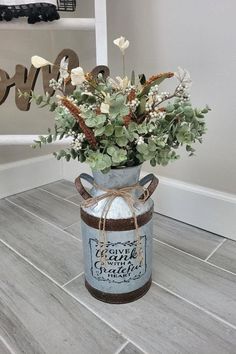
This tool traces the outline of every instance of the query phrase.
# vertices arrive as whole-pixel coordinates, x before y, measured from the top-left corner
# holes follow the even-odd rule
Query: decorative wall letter
[[[37,69],[32,66],[30,67],[29,71],[22,65],[16,65],[15,74],[11,79],[7,72],[1,69],[0,70],[0,105],[4,103],[8,96],[11,87],[15,86],[15,101],[16,105],[20,110],[24,111],[28,111],[30,108],[30,99],[26,99],[23,97],[20,98],[19,95],[18,90],[29,93],[34,89],[40,71],[41,69],[43,81],[43,87],[44,93],[48,92],[51,97],[55,93],[53,88],[49,87],[49,81],[52,79],[58,80],[59,76],[59,71],[60,63],[63,57],[69,58],[69,64],[68,69],[71,70],[71,69],[79,66],[79,59],[77,54],[73,50],[69,49],[64,49],[57,57],[54,63],[56,66],[46,66],[40,69]],[[109,70],[107,66],[96,66],[91,72],[95,77],[101,72],[105,77],[109,76]],[[73,93],[74,87],[70,83],[66,85],[66,94]]]

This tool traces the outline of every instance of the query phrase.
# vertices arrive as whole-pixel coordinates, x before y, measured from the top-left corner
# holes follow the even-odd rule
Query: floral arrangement
[[[40,136],[33,146],[34,147],[67,137],[71,137],[72,141],[69,147],[53,154],[59,159],[63,157],[68,161],[72,158],[80,161],[89,163],[92,169],[107,172],[111,168],[124,166],[128,167],[137,165],[149,160],[152,167],[157,164],[166,165],[171,161],[178,159],[177,149],[181,146],[185,147],[190,156],[194,153],[193,143],[202,141],[202,136],[206,131],[204,116],[210,110],[208,106],[202,109],[193,108],[190,101],[189,89],[191,85],[189,73],[181,68],[175,73],[170,72],[158,74],[146,79],[143,74],[136,77],[133,71],[130,78],[125,75],[125,52],[130,42],[123,37],[114,40],[114,44],[118,46],[121,52],[123,60],[123,77],[107,78],[100,74],[96,77],[89,73],[85,73],[81,67],[74,68],[69,72],[66,57],[61,60],[59,81],[51,80],[50,85],[57,93],[55,102],[48,96],[38,96],[33,93],[31,97],[40,107],[49,105],[51,111],[55,111],[55,132],[51,132],[46,136]],[[169,79],[177,80],[176,87],[173,92],[162,91],[160,86],[163,81]],[[38,56],[34,56],[31,63],[37,68],[53,64]],[[65,88],[70,81],[76,87],[70,96],[65,95]]]

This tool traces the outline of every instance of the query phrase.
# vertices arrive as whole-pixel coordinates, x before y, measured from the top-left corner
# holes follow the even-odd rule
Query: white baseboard
[[[152,198],[155,203],[155,211],[173,218],[225,237],[236,240],[236,195],[226,193],[215,190],[192,184],[191,184],[159,176],[160,182],[158,187]]]
[[[159,176],[160,184],[152,197],[155,203],[155,211],[170,217],[226,237],[232,239],[236,240],[236,195],[226,193],[196,185],[191,184]],[[82,164],[75,161],[58,161],[51,155],[44,156],[6,164],[0,166],[0,198],[2,198],[34,188],[63,178],[72,181],[82,172],[90,173],[90,169],[87,164]],[[148,172],[143,171],[142,176],[148,174]]]
[[[155,203],[155,211],[159,213],[181,221],[220,235],[232,239],[236,240],[236,195],[226,193],[193,184],[187,183],[164,177],[158,176],[160,182],[158,187],[152,197]],[[72,161],[68,163],[63,161],[63,174],[64,178],[73,181],[80,173],[85,172],[90,174],[90,170],[87,164],[78,164],[78,162]],[[142,177],[149,172],[144,171],[141,173]]]
[[[2,198],[34,188],[44,184],[50,183],[63,178],[62,171],[62,162],[55,159],[55,157],[50,154],[44,156],[28,159],[0,165],[0,198]]]

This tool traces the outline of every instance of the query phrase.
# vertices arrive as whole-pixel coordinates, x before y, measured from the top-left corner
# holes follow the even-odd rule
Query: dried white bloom
[[[128,77],[126,76],[122,79],[121,77],[117,76],[116,79],[118,82],[118,89],[124,90],[130,85],[130,81]]]
[[[125,39],[126,38],[122,36],[118,38],[113,41],[114,44],[118,46],[124,56],[125,48],[126,50],[129,46],[129,41]]]
[[[154,111],[151,111],[149,114],[151,118],[157,118],[158,117],[158,113]],[[149,130],[150,133],[152,130]]]
[[[175,76],[180,82],[181,83],[185,85],[187,86],[185,87],[190,87],[192,82],[192,80],[191,80],[189,72],[187,70],[183,69],[180,67],[178,67],[177,72],[174,73]]]
[[[107,113],[108,115],[109,111],[109,107],[110,108],[109,104],[103,102],[102,101],[101,106],[100,110],[101,108],[101,113],[105,113],[106,114]]]
[[[128,77],[126,75],[123,79],[119,76],[117,76],[115,80],[110,77],[107,80],[108,84],[109,84],[115,89],[124,91],[125,90],[130,86],[130,81]]]
[[[71,81],[72,85],[76,86],[77,85],[81,85],[85,80],[84,72],[82,68],[80,67],[78,67],[71,70]]]
[[[144,138],[141,136],[139,136],[136,141],[136,144],[139,145],[143,144],[144,142]]]
[[[61,88],[63,83],[63,79],[61,77],[57,82],[55,79],[51,79],[49,82],[49,87],[51,87],[55,90],[59,89]]]
[[[82,133],[79,133],[72,143],[70,144],[73,149],[78,151],[79,150],[82,148],[82,142],[84,141],[85,137],[86,136]],[[72,130],[71,135],[72,135],[76,132],[74,132]]]
[[[32,65],[36,68],[40,68],[48,65],[55,65],[45,59],[41,57],[36,55],[31,57],[31,61]]]
[[[127,103],[127,106],[132,110],[130,111],[135,112],[136,108],[139,106],[140,102],[136,97],[135,99],[130,102]]]
[[[64,56],[60,63],[60,77],[64,79],[67,79],[69,76],[68,69],[68,65],[69,59],[67,58],[66,60],[66,56],[65,58]]]

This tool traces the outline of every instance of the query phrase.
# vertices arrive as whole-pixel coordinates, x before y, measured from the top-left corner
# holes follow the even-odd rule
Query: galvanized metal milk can
[[[92,171],[93,176],[83,173],[74,181],[77,189],[85,201],[81,206],[81,228],[83,244],[85,276],[85,284],[89,292],[96,298],[102,301],[112,303],[124,303],[136,300],[147,292],[151,284],[152,262],[152,240],[153,234],[152,225],[153,203],[150,197],[156,188],[159,180],[152,174],[147,175],[139,181],[141,166],[112,169],[107,174],[97,171]],[[82,184],[82,178],[94,186],[88,191]],[[144,186],[149,183],[148,187],[144,190]]]

